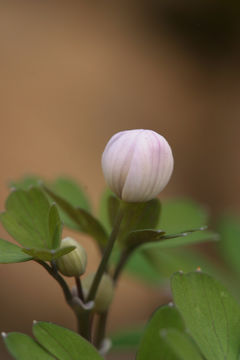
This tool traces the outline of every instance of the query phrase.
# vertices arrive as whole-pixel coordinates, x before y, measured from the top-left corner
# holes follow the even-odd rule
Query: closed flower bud
[[[75,240],[69,237],[67,237],[62,240],[60,248],[61,247],[62,248],[70,246],[75,246],[75,249],[69,253],[57,259],[57,266],[59,270],[63,275],[71,277],[78,277],[84,273],[86,268],[87,260],[87,255],[85,249]]]
[[[136,129],[134,130],[123,131],[116,134],[110,139],[106,146],[102,156],[102,167],[105,179],[111,190],[121,199],[127,202],[146,202],[156,197],[164,188],[167,184],[172,174],[174,161],[171,148],[164,137],[151,130]]]
[[[108,274],[104,274],[100,282],[96,295],[94,302],[95,302],[94,307],[94,311],[98,313],[102,313],[106,311],[109,307],[113,299],[114,293],[114,287],[112,279]],[[95,273],[92,273],[83,278],[82,282],[83,290],[85,297],[87,297],[95,276]]]

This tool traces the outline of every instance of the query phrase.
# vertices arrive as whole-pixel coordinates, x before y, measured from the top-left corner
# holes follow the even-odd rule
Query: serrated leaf
[[[0,239],[0,262],[1,264],[14,263],[23,262],[27,261],[32,260],[32,257],[23,253],[21,248],[18,246],[14,244],[9,242],[2,239]]]
[[[44,187],[45,190],[68,215],[75,223],[79,231],[91,235],[103,248],[106,244],[108,239],[105,230],[102,226],[100,222],[89,213],[83,209],[76,208],[64,199],[59,196],[46,187]]]
[[[200,354],[199,351],[196,346],[193,342],[191,338],[185,333],[176,329],[168,329],[164,331],[163,331],[161,335],[163,341],[172,349],[173,353],[175,353],[179,359],[180,360],[203,360],[203,358]]]
[[[199,272],[186,274],[176,273],[172,278],[171,284],[175,303],[183,317],[186,325],[190,332],[193,339],[201,350],[206,360],[234,360],[238,359],[239,353],[240,325],[240,306],[227,290],[218,282],[207,274]]]
[[[62,177],[58,177],[53,183],[49,184],[49,188],[56,194],[68,202],[74,207],[77,207],[85,210],[90,213],[91,208],[90,203],[82,188],[73,180],[68,178]],[[73,219],[69,216],[67,212],[60,207],[60,216],[64,224],[71,229],[78,230],[78,226]]]
[[[181,331],[185,331],[185,327],[181,316],[176,308],[171,306],[163,306],[156,311],[153,315],[148,324],[143,335],[137,354],[136,360],[180,360],[178,356],[174,353],[170,346],[162,339],[161,334],[162,331],[166,331],[166,329],[177,329]]]
[[[167,233],[179,233],[184,231],[185,229],[198,228],[208,224],[209,218],[209,214],[206,208],[190,199],[173,199],[162,202],[162,208],[161,217],[157,226],[157,228],[163,229]]]
[[[62,227],[62,223],[59,215],[58,210],[55,204],[52,204],[52,205],[49,212],[49,217],[48,221],[49,225],[49,234],[51,241],[51,248],[55,249],[59,247],[61,242]]]
[[[4,342],[8,350],[13,357],[17,360],[52,360],[56,359],[52,356],[39,345],[35,340],[28,336],[24,334],[13,332],[14,333],[10,333],[5,337],[4,338]]]
[[[88,360],[103,360],[103,359],[98,352],[91,344],[76,333],[65,328],[56,325],[51,323],[43,322],[37,322],[33,327],[33,333],[38,342],[59,360],[77,360],[81,359]]]
[[[69,253],[75,249],[75,246],[67,246],[69,247],[65,247],[57,249],[39,249],[33,248],[31,249],[23,248],[22,251],[27,254],[33,258],[37,260],[48,261],[56,260],[58,258]]]

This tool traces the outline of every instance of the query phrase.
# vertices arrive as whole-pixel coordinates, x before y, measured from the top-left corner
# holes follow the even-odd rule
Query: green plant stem
[[[121,274],[124,267],[132,254],[134,250],[134,248],[125,248],[122,252],[120,256],[119,260],[116,266],[115,270],[113,274],[113,279],[115,286],[118,280]]]
[[[79,277],[75,277],[75,278],[76,285],[78,296],[84,303],[84,296],[82,286],[81,281]]]
[[[100,349],[102,343],[105,337],[107,321],[109,312],[107,311],[102,314],[100,314],[98,324],[96,331],[96,338],[95,343],[97,348]],[[134,248],[127,248],[122,251],[121,255],[114,272],[113,275],[113,279],[115,286],[119,278],[126,263],[134,250]]]
[[[123,216],[123,209],[121,205],[120,206],[119,211],[116,220],[111,234],[106,248],[104,252],[103,256],[96,274],[91,287],[87,298],[87,302],[92,301],[94,301],[96,294],[97,290],[103,275],[106,270],[110,256],[112,252],[119,230]]]
[[[81,307],[73,304],[73,297],[71,292],[66,282],[58,272],[54,262],[51,267],[43,261],[36,261],[45,268],[51,276],[56,279],[63,291],[65,298],[67,302],[73,310],[77,317],[78,325],[78,331],[83,337],[89,341],[91,341],[92,314],[91,311],[82,309]],[[115,242],[117,238],[120,227],[123,217],[124,212],[123,209],[124,205],[125,204],[121,203],[115,222],[114,226],[107,245],[105,249],[104,253],[91,287],[89,293],[87,297],[86,302],[94,301],[97,291],[99,285],[103,275],[107,268],[109,259],[111,255]],[[107,311],[105,315],[101,316],[99,320],[99,330],[97,333],[97,342],[100,347],[100,344],[104,338],[107,318]],[[83,302],[83,298],[84,299],[80,280],[79,278],[75,278],[77,288],[79,297]]]
[[[78,329],[79,334],[83,336],[86,340],[90,341],[91,337],[90,332],[91,332],[90,327],[91,316],[89,310],[85,310],[78,305],[74,304],[73,301],[73,297],[71,292],[67,284],[60,274],[58,273],[57,268],[56,268],[54,263],[50,266],[45,262],[40,260],[36,260],[36,262],[43,266],[50,275],[58,282],[62,289],[64,294],[65,299],[68,304],[71,308],[75,314],[77,319]]]
[[[45,262],[40,260],[36,260],[37,264],[38,263],[45,268],[50,275],[58,282],[62,289],[66,300],[69,305],[72,306],[72,294],[67,284],[60,274],[59,274],[55,268],[50,266]]]
[[[91,342],[91,332],[92,314],[88,311],[84,311],[77,314],[78,332],[83,337],[90,342]]]
[[[106,327],[108,315],[108,311],[107,311],[102,314],[99,315],[98,323],[97,326],[96,335],[95,344],[98,349],[100,349],[103,341],[105,337]]]

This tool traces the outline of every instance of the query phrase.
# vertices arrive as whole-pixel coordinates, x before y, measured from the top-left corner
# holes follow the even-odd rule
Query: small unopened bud
[[[114,293],[114,287],[112,279],[108,274],[104,274],[99,285],[94,302],[94,311],[98,313],[102,313],[106,311],[109,307],[113,299]],[[83,290],[85,297],[87,297],[95,276],[95,273],[91,274],[90,274],[83,278],[82,282]]]
[[[75,246],[76,248],[74,250],[67,254],[57,259],[57,266],[59,270],[63,275],[71,277],[78,277],[84,273],[86,268],[87,260],[87,255],[85,249],[75,240],[69,237],[67,237],[62,240],[60,248],[61,247],[62,248],[70,246]]]
[[[146,202],[156,197],[164,188],[167,184],[172,174],[174,162],[171,148],[165,138],[157,133],[150,130],[137,129],[133,130],[123,131],[116,134],[110,139],[106,146],[102,156],[102,167],[105,179],[111,190],[121,199],[127,202]]]

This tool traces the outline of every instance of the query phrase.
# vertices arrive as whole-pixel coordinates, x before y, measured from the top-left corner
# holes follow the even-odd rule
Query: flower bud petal
[[[110,188],[118,197],[127,202],[143,202],[148,201],[156,197],[164,188],[167,184],[172,174],[174,162],[171,148],[165,138],[153,131],[149,130],[138,129],[136,130],[129,130],[120,132],[114,135],[109,141],[106,146],[102,156],[102,168],[106,181]]]
[[[67,254],[57,259],[57,265],[58,269],[63,275],[71,277],[78,277],[84,273],[86,268],[87,260],[87,255],[85,249],[75,240],[69,237],[67,237],[62,240],[60,248],[61,247],[62,248],[70,246],[75,246],[76,248],[74,250]]]
[[[102,313],[106,311],[109,307],[113,299],[114,293],[114,286],[112,278],[107,274],[104,274],[100,282],[96,295],[94,302],[94,311],[98,313]],[[83,290],[85,297],[87,297],[95,276],[95,273],[92,273],[83,278],[82,282]]]

